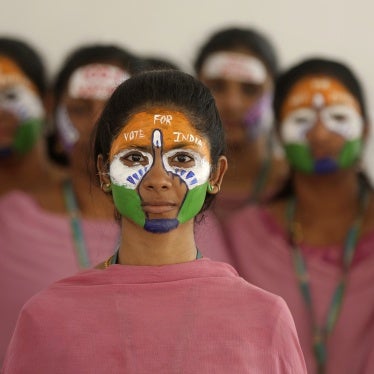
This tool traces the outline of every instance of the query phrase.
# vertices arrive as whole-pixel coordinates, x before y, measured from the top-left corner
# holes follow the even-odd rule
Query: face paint
[[[0,55],[0,110],[11,113],[17,120],[17,127],[14,133],[13,141],[8,144],[3,144],[0,148],[0,155],[10,155],[14,153],[21,154],[25,154],[32,149],[38,138],[40,137],[44,115],[43,105],[35,87],[16,64],[11,60]]]
[[[270,130],[273,118],[271,106],[272,99],[271,95],[268,93],[261,97],[250,109],[247,113],[245,117],[245,125],[248,137],[248,139],[253,141],[257,139],[264,134],[266,134]]]
[[[70,79],[68,87],[68,93],[70,97],[84,99],[103,100],[107,100],[111,95],[117,86],[130,77],[130,75],[124,70],[116,66],[105,64],[91,64],[79,68],[73,73]]]
[[[294,86],[284,104],[282,109],[281,136],[283,140],[287,157],[292,165],[298,170],[308,173],[318,173],[322,174],[333,172],[341,168],[351,167],[359,158],[362,148],[362,137],[364,125],[358,104],[352,95],[336,79],[309,77],[302,80]],[[338,155],[314,159],[308,140],[309,132],[319,123],[325,126],[327,130],[342,137],[345,141]]]
[[[78,68],[72,75],[69,81],[67,91],[69,97],[73,99],[98,100],[103,102],[107,101],[117,86],[130,77],[126,71],[116,66],[107,64],[90,64]],[[65,150],[70,153],[79,139],[80,135],[78,130],[71,119],[68,111],[65,105],[61,103],[56,110],[56,125],[60,140]]]
[[[186,117],[182,113],[163,109],[155,109],[134,115],[122,130],[112,144],[110,155],[110,174],[114,202],[119,212],[148,231],[156,233],[164,233],[193,218],[200,210],[204,202],[211,168],[208,142],[199,134]],[[158,182],[167,186],[165,191],[157,187]],[[157,204],[162,205],[165,212],[158,212]]]
[[[230,52],[217,52],[208,57],[202,66],[201,73],[205,79],[215,79],[219,78],[232,80],[245,83],[264,84],[267,77],[267,71],[263,63],[257,58],[240,53]]]
[[[74,126],[69,116],[67,109],[65,105],[59,105],[56,110],[56,126],[58,133],[60,139],[64,148],[67,152],[71,152],[71,151],[79,138],[79,132]]]

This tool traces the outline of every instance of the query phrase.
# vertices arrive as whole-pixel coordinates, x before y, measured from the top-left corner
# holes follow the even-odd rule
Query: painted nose
[[[322,142],[327,140],[331,134],[329,130],[321,120],[319,116],[316,123],[309,131],[307,135],[309,141],[312,142]]]
[[[166,191],[170,189],[172,185],[172,177],[171,173],[167,172],[163,165],[162,158],[162,153],[161,143],[154,142],[153,146],[154,156],[154,162],[152,166],[148,172],[144,177],[141,184],[143,188],[148,190],[161,191]]]

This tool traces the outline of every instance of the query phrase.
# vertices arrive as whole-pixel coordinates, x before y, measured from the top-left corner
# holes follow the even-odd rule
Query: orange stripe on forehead
[[[308,76],[297,82],[292,88],[283,104],[281,112],[281,118],[284,118],[289,112],[302,107],[313,107],[313,101],[316,94],[321,94],[324,99],[324,105],[329,105],[340,104],[353,106],[356,110],[360,112],[360,107],[358,102],[355,98],[339,80],[326,76]]]
[[[11,86],[17,84],[21,84],[29,87],[32,91],[37,92],[35,85],[30,81],[22,70],[14,61],[6,56],[0,55],[0,87]]]
[[[110,154],[110,160],[113,160],[114,155],[125,149],[133,147],[142,147],[151,148],[152,140],[152,134],[155,129],[161,130],[163,138],[163,147],[165,151],[175,148],[181,147],[187,147],[200,153],[210,160],[209,153],[208,141],[196,130],[192,124],[183,113],[162,108],[155,108],[135,114],[124,126],[112,144]]]

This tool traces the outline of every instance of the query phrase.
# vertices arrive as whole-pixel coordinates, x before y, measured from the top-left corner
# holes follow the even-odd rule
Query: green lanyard
[[[292,247],[292,253],[294,268],[297,278],[302,296],[309,312],[312,323],[313,331],[313,349],[318,369],[319,374],[324,374],[327,360],[327,339],[335,327],[341,309],[349,271],[360,234],[364,214],[368,205],[369,196],[367,188],[361,188],[359,196],[359,210],[357,215],[347,234],[343,249],[343,265],[341,277],[333,293],[327,315],[326,321],[324,326],[317,326],[316,319],[313,308],[313,304],[306,263],[301,251],[295,240],[294,218],[296,205],[296,198],[291,198],[288,202],[286,213],[288,228],[289,240]]]
[[[73,240],[77,258],[79,263],[80,268],[88,268],[91,266],[86,247],[85,243],[78,205],[76,199],[73,188],[71,180],[65,180],[63,184],[63,190],[66,208],[67,208],[70,218],[70,223]]]

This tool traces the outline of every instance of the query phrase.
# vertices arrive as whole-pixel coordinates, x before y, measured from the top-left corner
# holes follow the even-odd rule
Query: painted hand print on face
[[[112,144],[110,155],[110,174],[114,202],[119,212],[148,231],[154,233],[165,233],[175,228],[180,224],[188,221],[197,215],[204,202],[211,168],[208,142],[197,131],[182,113],[163,109],[154,109],[134,115],[122,130]]]
[[[42,124],[44,113],[42,102],[35,87],[16,64],[11,60],[4,56],[0,56],[0,130],[0,157],[5,157],[14,153],[19,154],[26,154],[34,145],[41,134]]]
[[[359,157],[362,149],[362,141],[364,122],[357,102],[344,86],[333,78],[309,77],[297,83],[291,91],[283,106],[281,126],[281,136],[284,143],[287,157],[290,163],[298,170],[304,172],[321,174],[330,173],[342,168],[347,168],[353,165]],[[317,126],[324,126],[325,130],[331,134],[339,135],[342,141],[342,145],[338,151],[328,150],[316,149],[311,146],[311,139],[313,132]]]

